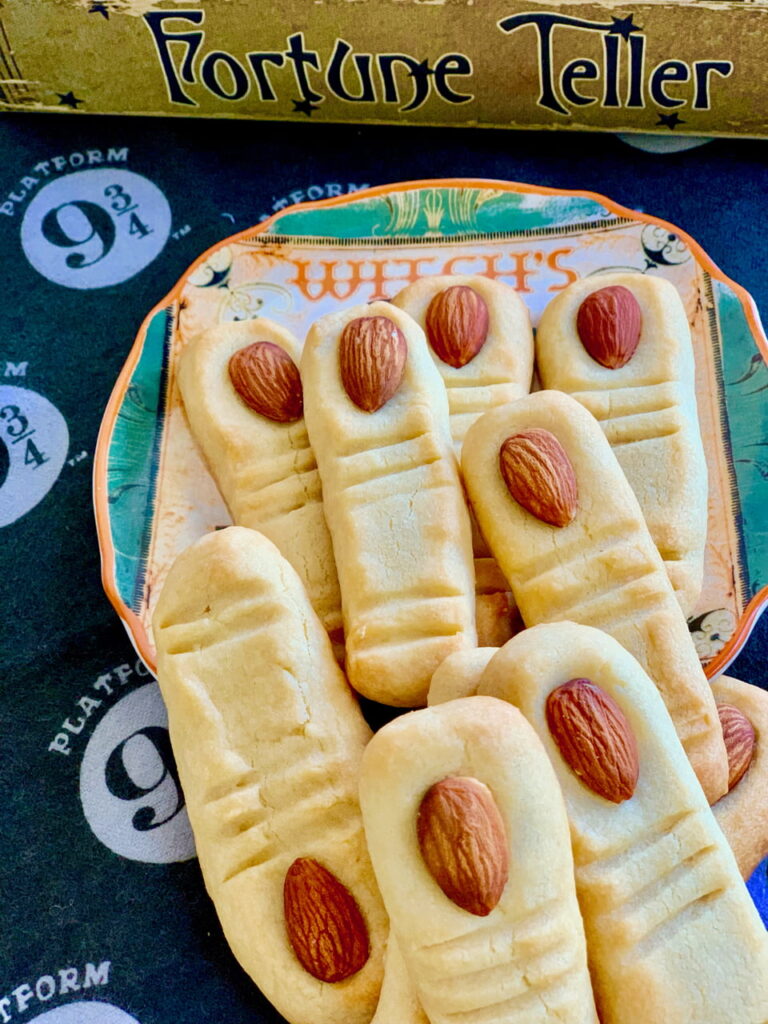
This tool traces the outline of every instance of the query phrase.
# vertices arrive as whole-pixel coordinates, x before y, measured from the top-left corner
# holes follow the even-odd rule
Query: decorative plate
[[[104,586],[146,665],[155,666],[150,623],[155,597],[173,558],[200,535],[231,520],[189,432],[176,384],[176,357],[190,335],[217,323],[267,315],[302,337],[315,318],[342,306],[388,297],[418,277],[431,274],[480,273],[513,284],[528,305],[535,324],[550,297],[578,277],[619,269],[665,277],[678,288],[688,314],[694,344],[699,417],[709,468],[709,522],[704,589],[689,626],[710,678],[724,669],[743,645],[768,598],[768,533],[762,524],[768,496],[768,368],[768,347],[752,297],[723,275],[697,243],[678,228],[589,192],[568,192],[502,181],[450,179],[389,185],[330,200],[287,208],[261,224],[229,238],[204,253],[144,321],[106,409],[96,452],[94,493]]]

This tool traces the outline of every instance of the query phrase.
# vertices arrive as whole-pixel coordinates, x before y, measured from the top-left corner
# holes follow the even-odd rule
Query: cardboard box
[[[334,121],[466,125],[761,136],[768,134],[768,79],[763,62],[768,35],[768,0],[651,0],[635,3],[521,0],[95,0],[0,0],[0,100],[5,109]]]

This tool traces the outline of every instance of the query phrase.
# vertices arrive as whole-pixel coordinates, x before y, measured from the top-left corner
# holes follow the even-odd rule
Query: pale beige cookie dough
[[[498,647],[483,646],[469,651],[457,652],[448,656],[433,674],[428,695],[428,704],[432,706],[463,697],[475,695],[482,675],[492,657],[497,653]]]
[[[227,939],[240,964],[290,1024],[368,1024],[377,1005],[388,926],[366,849],[356,789],[360,760],[371,733],[332,654],[329,638],[312,610],[298,576],[269,539],[239,526],[204,536],[176,560],[167,577],[152,620],[158,655],[157,676],[168,711],[170,735],[203,875]],[[301,910],[289,932],[283,901],[287,895]],[[308,894],[311,884],[325,895],[325,904]]]
[[[732,741],[735,754],[739,762],[738,769],[745,769],[743,774],[726,795],[713,806],[713,812],[733,851],[743,877],[747,880],[759,864],[768,854],[768,692],[757,686],[748,684],[722,674],[711,683],[717,704],[737,709],[748,721],[737,731]],[[751,737],[748,726],[753,730]]]
[[[475,613],[478,645],[500,647],[517,632],[522,628],[522,621],[507,582],[495,559],[486,554],[476,555],[474,559],[475,583]],[[487,548],[485,541],[481,539],[483,549]],[[479,531],[473,531],[473,535],[479,536]]]
[[[480,692],[513,702],[535,728],[554,766],[568,809],[579,901],[584,921],[591,975],[601,1022],[610,1024],[765,1024],[768,1012],[768,935],[743,883],[734,858],[692,772],[658,692],[636,661],[613,639],[597,630],[567,622],[532,627],[511,640],[492,660],[480,681]]]
[[[371,1024],[431,1024],[418,1001],[415,988],[409,977],[408,972],[394,935],[390,931],[384,962],[384,975],[379,1002]]]
[[[303,417],[290,422],[278,422],[252,409],[236,391],[228,370],[233,355],[260,341],[279,346],[297,365],[300,354],[300,344],[288,330],[269,320],[262,318],[220,325],[193,337],[181,352],[178,373],[179,385],[189,424],[236,524],[259,530],[272,540],[297,571],[307,589],[313,606],[328,632],[341,630],[341,603],[332,545],[324,517],[321,486],[314,454],[310,446]]]
[[[446,393],[427,350],[423,332],[407,314],[389,303],[375,302],[321,317],[308,332],[301,363],[306,421],[322,480],[325,512],[332,539],[341,588],[348,678],[355,689],[371,699],[398,706],[424,705],[432,672],[449,652],[476,646],[474,574],[469,519],[449,432]],[[376,411],[366,411],[354,403],[342,381],[339,352],[341,336],[364,339],[352,351],[356,377],[370,385],[383,365],[395,390]],[[383,329],[374,344],[404,339],[404,363],[398,384],[387,356],[363,356],[371,324]]]
[[[486,411],[521,397],[530,391],[533,371],[534,346],[529,311],[514,288],[502,282],[478,275],[441,275],[422,278],[402,290],[391,300],[416,320],[425,332],[432,356],[447,390],[452,438],[458,455],[469,427]],[[509,588],[478,529],[473,529],[473,544],[477,590],[477,625],[480,645],[500,646],[518,630],[514,606],[506,598]]]
[[[404,715],[379,730],[365,751],[361,775],[361,803],[370,853],[395,935],[420,1002],[432,1024],[502,1021],[506,1024],[596,1024],[582,925],[575,894],[567,818],[552,767],[529,725],[512,706],[485,697],[472,697]],[[426,823],[424,808],[435,789],[447,784],[468,795],[454,803],[442,846],[445,856],[456,855],[439,882],[420,851],[419,829],[434,839],[440,833],[434,816]],[[480,904],[474,901],[491,891],[494,898]],[[509,865],[505,885],[503,865]]]
[[[710,801],[718,799],[727,789],[727,760],[714,698],[698,658],[688,627],[633,493],[597,421],[576,400],[561,392],[541,391],[485,415],[471,428],[464,445],[462,459],[467,492],[484,534],[511,586],[525,625],[570,620],[599,628],[616,638],[640,662],[659,688],[687,753]],[[516,485],[543,496],[557,513],[568,513],[558,526],[545,521],[515,500],[501,472],[500,453],[507,440],[531,429],[546,431],[561,451],[556,458],[537,442],[538,462],[526,441],[527,456],[511,469]]]
[[[544,310],[536,335],[537,366],[543,387],[568,392],[597,418],[637,497],[685,616],[692,616],[702,587],[707,521],[707,468],[697,415],[693,351],[687,316],[678,292],[670,282],[650,275],[624,272],[597,275],[574,282],[556,296]],[[625,364],[612,369],[591,356],[580,337],[577,321],[584,300],[600,291],[618,287],[629,291],[639,307],[640,331],[636,349]],[[583,329],[588,346],[593,332]]]
[[[402,290],[392,299],[392,303],[406,311],[425,332],[432,357],[447,389],[451,432],[458,453],[469,428],[479,416],[490,409],[521,397],[530,391],[533,370],[534,346],[529,311],[514,288],[502,282],[478,275],[441,275],[422,278]],[[453,365],[438,354],[460,353],[454,364],[472,352],[467,343],[481,339],[480,346],[474,355],[461,365]],[[448,353],[441,346],[446,340],[453,342]],[[466,299],[466,288],[476,294]],[[484,330],[477,322],[483,317]]]

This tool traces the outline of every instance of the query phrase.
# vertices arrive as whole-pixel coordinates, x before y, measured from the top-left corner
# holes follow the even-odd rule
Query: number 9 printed
[[[168,734],[167,715],[157,684],[153,682],[144,685],[128,694],[109,710],[96,727],[85,750],[80,773],[80,797],[85,817],[94,834],[109,849],[126,858],[147,863],[170,863],[189,859],[195,855],[194,844]]]
[[[163,193],[144,176],[122,169],[101,168],[72,173],[50,182],[34,197],[26,211],[21,228],[21,242],[26,257],[36,270],[51,281],[69,288],[84,289],[101,288],[128,280],[154,260],[166,243],[171,229],[171,210]]]

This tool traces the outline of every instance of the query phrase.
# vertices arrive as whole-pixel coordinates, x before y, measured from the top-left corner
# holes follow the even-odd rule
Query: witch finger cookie
[[[157,676],[168,711],[170,734],[203,875],[227,939],[240,964],[290,1024],[368,1024],[377,1005],[388,926],[366,849],[357,795],[358,764],[371,733],[332,653],[330,641],[311,607],[297,574],[266,537],[239,526],[205,535],[177,559],[168,574],[152,620],[158,653]]]
[[[324,517],[321,486],[314,454],[310,446],[303,416],[303,390],[298,368],[299,343],[289,331],[269,319],[261,318],[237,323],[221,324],[192,338],[183,349],[179,361],[179,385],[190,427],[236,524],[259,530],[272,540],[297,571],[309,593],[313,607],[330,633],[341,630],[340,596],[331,540]]]
[[[636,499],[596,419],[574,399],[560,392],[540,391],[485,415],[470,429],[461,454],[465,484],[481,529],[511,586],[525,625],[570,620],[605,630],[635,656],[659,688],[687,754],[711,803],[727,790],[727,759],[715,703],[685,620]]]
[[[768,854],[768,749],[765,744],[768,733],[768,693],[761,688],[730,677],[721,675],[711,683],[721,721],[729,763],[729,791],[713,807],[713,812],[735,855],[743,877],[748,879],[758,865]]]
[[[366,749],[361,774],[360,797],[369,849],[393,932],[420,1002],[431,1024],[498,1022],[514,1024],[596,1024],[581,918],[576,900],[568,828],[560,791],[545,752],[523,716],[509,705],[485,696],[448,702],[398,718],[379,731]]]
[[[563,622],[532,627],[508,642],[492,659],[480,682],[479,693],[511,701],[534,727],[550,758],[562,789],[569,817],[578,895],[585,928],[591,973],[601,1022],[610,1024],[764,1024],[768,1010],[768,935],[741,877],[733,855],[698,784],[656,688],[640,666],[615,640],[596,629]]]
[[[424,705],[432,672],[450,652],[476,646],[474,573],[469,518],[450,435],[447,402],[441,380],[428,353],[422,330],[406,313],[389,303],[377,302],[321,317],[309,330],[300,364],[305,388],[305,415],[322,482],[325,514],[330,529],[341,589],[348,677],[355,690],[372,699],[397,706]]]
[[[670,282],[649,274],[608,272],[574,282],[556,296],[544,310],[536,335],[537,364],[543,387],[568,392],[597,418],[637,498],[685,616],[693,613],[702,585],[707,524],[707,469],[696,408],[693,350],[687,316],[678,292]]]

